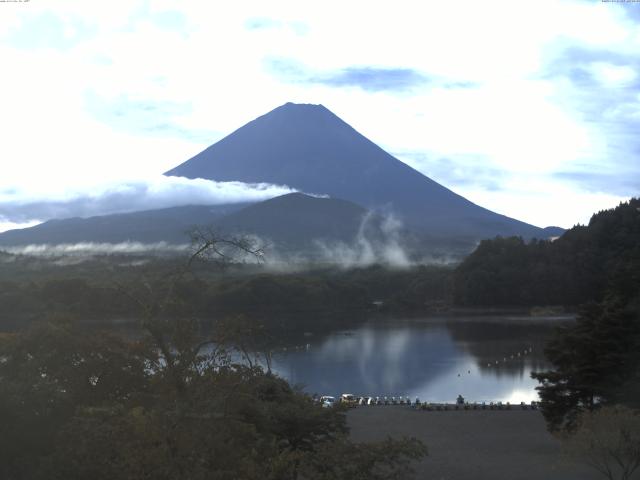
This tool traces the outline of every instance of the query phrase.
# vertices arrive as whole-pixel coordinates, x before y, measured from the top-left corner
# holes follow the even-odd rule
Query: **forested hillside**
[[[454,282],[454,303],[461,305],[499,305],[508,306],[553,305],[577,305],[590,301],[601,301],[609,288],[627,297],[633,296],[640,286],[640,199],[633,199],[611,210],[602,211],[593,215],[587,226],[575,226],[555,241],[545,241],[535,240],[527,243],[518,237],[500,238],[482,241],[476,250],[456,270]]]

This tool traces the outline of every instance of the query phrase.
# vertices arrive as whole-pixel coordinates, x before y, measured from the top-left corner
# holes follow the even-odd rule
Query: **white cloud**
[[[35,186],[29,184],[0,189],[0,228],[8,229],[31,225],[35,222],[55,218],[84,217],[186,205],[212,205],[230,203],[253,202],[267,199],[295,191],[287,187],[268,184],[248,184],[240,182],[216,182],[208,180],[177,177],[154,176],[145,178],[100,182],[70,188],[53,183]]]
[[[591,65],[591,69],[595,77],[606,86],[611,87],[616,87],[622,84],[629,84],[637,78],[637,74],[635,69],[629,66],[623,65],[617,65],[604,62],[595,62]]]
[[[36,225],[42,222],[38,220],[34,220],[25,222],[15,222],[9,221],[0,216],[0,233],[10,230],[28,228]]]
[[[464,193],[468,199],[493,211],[510,216],[516,216],[516,212],[528,212],[527,221],[534,225],[542,227],[551,226],[560,226],[566,228],[579,224],[587,224],[592,214],[602,210],[616,207],[621,202],[629,199],[625,197],[601,192],[587,192],[574,189],[560,181],[543,176],[535,177],[526,175],[514,178],[509,182],[508,188],[496,191],[489,191],[472,186],[464,189]]]

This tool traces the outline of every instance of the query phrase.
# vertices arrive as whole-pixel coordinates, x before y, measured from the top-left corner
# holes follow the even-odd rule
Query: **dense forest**
[[[355,319],[357,312],[364,314],[372,310],[416,311],[423,312],[450,304],[451,290],[451,267],[421,266],[405,270],[391,270],[377,266],[345,270],[329,267],[293,272],[275,272],[266,267],[251,265],[209,269],[199,264],[176,283],[174,294],[182,312],[196,316],[206,324],[231,313],[258,316],[275,329],[298,330],[312,330],[320,324],[313,317],[319,315],[344,323],[346,314]],[[97,259],[77,265],[45,268],[22,269],[18,276],[5,269],[0,275],[0,330],[11,330],[25,326],[54,312],[71,316],[86,324],[127,323],[139,316],[139,305],[127,292],[136,291],[142,282],[157,284],[168,278],[182,266],[174,260],[158,259],[143,266],[114,267],[115,259]],[[12,261],[30,264],[33,260],[19,258]]]
[[[500,238],[482,241],[474,252],[461,263],[455,271],[454,286],[454,302],[459,305],[487,306],[578,305],[591,301],[602,301],[610,288],[627,297],[635,293],[640,282],[640,199],[633,199],[611,210],[602,211],[593,215],[588,225],[574,227],[554,241],[543,241],[535,240],[527,243],[518,237]]]

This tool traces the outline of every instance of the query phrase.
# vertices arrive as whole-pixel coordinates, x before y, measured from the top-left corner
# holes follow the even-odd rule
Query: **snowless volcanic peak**
[[[165,173],[170,175],[226,181],[263,182],[286,185],[304,192],[323,194],[351,201],[370,209],[384,209],[392,211],[410,227],[437,236],[461,236],[473,238],[484,238],[499,235],[515,235],[545,237],[542,229],[490,211],[474,204],[408,166],[380,148],[322,105],[287,103],[250,122],[182,164]]]
[[[0,233],[0,245],[57,244],[78,242],[167,241],[185,241],[185,230],[194,225],[215,225],[233,230],[260,234],[292,244],[324,238],[342,241],[353,237],[365,212],[371,212],[375,218],[391,218],[405,241],[412,236],[423,249],[427,242],[443,246],[464,245],[470,250],[481,239],[498,235],[546,238],[559,235],[558,229],[542,229],[488,210],[476,205],[398,160],[365,137],[322,105],[287,103],[248,123],[165,174],[191,178],[285,185],[304,193],[323,195],[330,198],[316,198],[298,194],[287,195],[251,206],[246,205],[196,205],[81,219],[50,221],[34,227]]]

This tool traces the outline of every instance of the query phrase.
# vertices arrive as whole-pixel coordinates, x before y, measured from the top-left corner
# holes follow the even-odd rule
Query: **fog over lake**
[[[437,317],[407,320],[390,319],[382,322],[371,322],[352,330],[335,332],[322,338],[308,336],[303,344],[273,352],[273,370],[294,384],[302,384],[306,392],[324,395],[339,395],[343,393],[378,396],[409,396],[413,401],[417,395],[422,401],[452,401],[461,393],[469,402],[478,401],[528,402],[539,399],[535,389],[537,382],[530,378],[530,372],[542,370],[549,366],[544,357],[544,344],[554,329],[564,319],[552,318],[536,319],[500,316],[490,317],[461,317],[449,318]]]

